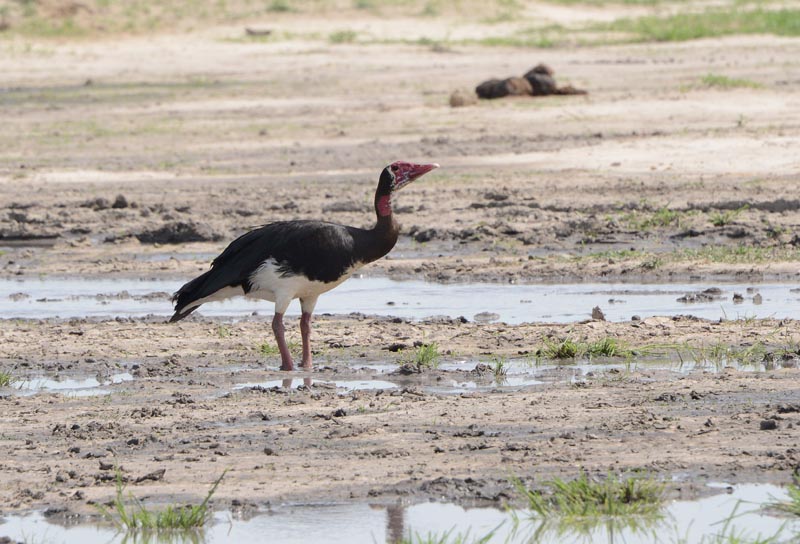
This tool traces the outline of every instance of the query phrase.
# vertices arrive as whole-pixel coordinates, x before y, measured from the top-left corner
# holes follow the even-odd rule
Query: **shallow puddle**
[[[265,541],[287,543],[393,543],[411,535],[414,542],[432,535],[439,537],[449,534],[442,542],[456,542],[459,535],[469,542],[493,534],[486,542],[509,543],[555,543],[580,541],[598,543],[624,542],[628,544],[660,542],[697,543],[710,540],[714,535],[735,535],[741,538],[768,537],[780,533],[780,541],[790,541],[800,530],[800,521],[768,515],[757,507],[769,501],[787,498],[786,490],[772,485],[745,484],[733,487],[727,492],[694,501],[674,501],[667,505],[660,520],[640,521],[630,524],[604,522],[580,527],[555,523],[543,523],[523,511],[508,512],[492,508],[464,508],[455,504],[426,503],[409,506],[393,506],[361,504],[286,505],[270,509],[244,519],[238,519],[229,512],[217,512],[203,537],[170,537],[162,542],[222,542],[253,543]],[[7,516],[0,523],[0,536],[27,542],[80,542],[84,544],[125,542],[125,536],[108,527],[87,525],[66,526],[50,523],[40,512],[24,516]]]
[[[308,377],[306,378],[286,378],[278,380],[271,380],[239,384],[234,387],[234,390],[258,387],[268,389],[276,387],[281,387],[287,389],[292,389],[302,386],[323,389],[336,389],[345,392],[359,390],[394,389],[398,387],[395,383],[381,380],[343,380],[327,381]]]
[[[104,389],[105,386],[131,381],[135,378],[128,372],[111,375],[107,378],[100,380],[94,377],[80,378],[53,378],[41,376],[25,379],[15,382],[9,387],[5,388],[17,391],[21,394],[35,394],[41,392],[61,393],[69,396],[80,397],[103,395],[111,393],[110,389]]]
[[[667,316],[687,314],[710,319],[732,319],[757,317],[800,318],[800,295],[795,284],[555,284],[526,285],[478,283],[468,284],[442,284],[368,277],[351,279],[320,298],[316,313],[348,314],[352,312],[417,319],[435,316],[462,317],[482,322],[501,321],[511,324],[526,322],[545,322],[564,323],[590,319],[593,307],[599,306],[609,321],[624,321],[634,317]],[[0,315],[7,318],[24,318],[171,315],[170,294],[182,285],[180,281],[150,280],[144,281],[61,279],[41,280],[0,280]],[[209,316],[244,317],[255,311],[271,316],[272,303],[239,298],[228,301],[205,304],[198,312]],[[721,291],[712,295],[695,295],[717,286]],[[294,301],[288,314],[299,315],[299,303]],[[687,293],[694,302],[679,302]],[[734,303],[734,293],[742,296]]]

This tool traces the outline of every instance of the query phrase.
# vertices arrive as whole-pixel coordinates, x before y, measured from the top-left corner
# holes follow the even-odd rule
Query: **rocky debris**
[[[149,244],[178,244],[192,242],[205,242],[209,241],[214,242],[224,239],[223,235],[213,230],[208,224],[191,221],[187,222],[181,221],[177,221],[167,223],[160,227],[143,231],[132,235],[142,243]]]
[[[722,290],[718,288],[709,288],[700,292],[690,293],[678,298],[677,302],[689,303],[708,302],[722,299]]]
[[[460,89],[452,93],[449,99],[450,106],[454,108],[459,107],[463,107],[477,104],[478,100],[477,96],[472,92]]]
[[[554,72],[548,65],[540,64],[530,70],[522,77],[510,77],[503,79],[492,78],[481,83],[474,89],[478,97],[482,99],[494,99],[509,96],[535,96],[558,95],[578,95],[589,94],[585,91],[569,86],[559,87],[553,77]]]
[[[606,320],[606,318],[603,311],[602,310],[599,306],[596,306],[592,309],[591,316],[593,320],[604,321]]]

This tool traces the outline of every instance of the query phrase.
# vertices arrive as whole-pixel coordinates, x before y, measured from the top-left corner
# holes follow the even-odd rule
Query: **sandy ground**
[[[761,35],[670,44],[620,45],[537,50],[456,45],[446,48],[393,43],[341,44],[307,40],[243,41],[240,27],[177,36],[60,43],[2,41],[0,109],[0,273],[5,279],[50,276],[175,278],[176,286],[203,269],[234,235],[271,220],[313,217],[362,226],[372,222],[371,200],[379,170],[394,159],[439,162],[443,168],[404,190],[396,202],[404,235],[391,257],[371,266],[370,273],[445,281],[508,281],[701,278],[798,279],[798,175],[800,134],[800,41]],[[131,481],[158,470],[165,473],[132,484],[138,496],[154,500],[202,497],[211,481],[230,468],[218,493],[219,504],[351,499],[450,498],[460,501],[508,501],[508,474],[534,479],[640,467],[681,482],[787,481],[797,463],[797,369],[782,367],[759,372],[600,371],[573,384],[565,378],[527,389],[501,388],[466,395],[433,393],[428,387],[449,375],[443,371],[402,377],[399,389],[341,395],[324,385],[304,390],[234,390],[236,384],[278,378],[274,357],[265,359],[255,347],[267,339],[268,324],[257,318],[231,325],[200,319],[171,327],[150,321],[0,321],[0,367],[17,374],[106,375],[128,370],[137,378],[102,397],[75,398],[58,394],[0,394],[0,510],[19,510],[58,505],[85,512],[114,493],[108,463],[121,465]],[[399,362],[390,344],[437,340],[442,349],[467,360],[530,354],[547,336],[617,337],[639,345],[656,341],[749,346],[766,338],[785,348],[797,341],[798,322],[751,321],[724,324],[656,319],[641,323],[508,326],[325,317],[316,322],[317,382],[346,376],[375,377],[353,362]],[[450,109],[448,95],[492,76],[520,74],[541,61],[552,65],[559,81],[590,90],[588,96],[512,99]],[[759,88],[712,88],[701,82],[709,72],[756,81]],[[427,21],[418,31],[447,36],[448,26]],[[555,21],[578,16],[566,8],[551,9]],[[778,429],[761,431],[761,421],[772,418]]]

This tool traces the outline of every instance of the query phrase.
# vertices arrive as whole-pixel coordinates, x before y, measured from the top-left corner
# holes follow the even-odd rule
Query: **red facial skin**
[[[427,173],[439,167],[438,163],[421,165],[398,161],[389,166],[395,178],[392,187],[392,192],[398,190]],[[391,194],[379,197],[377,205],[379,216],[386,216],[391,215],[392,211],[391,204]]]

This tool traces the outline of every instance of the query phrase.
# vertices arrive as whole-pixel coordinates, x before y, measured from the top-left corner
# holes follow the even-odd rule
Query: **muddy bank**
[[[683,482],[786,482],[800,461],[796,444],[798,370],[782,363],[765,370],[676,371],[601,367],[578,378],[520,387],[489,387],[469,392],[434,392],[431,386],[476,366],[469,362],[464,371],[442,370],[396,377],[377,373],[370,365],[399,366],[408,355],[396,346],[436,341],[446,361],[475,361],[532,352],[546,338],[596,339],[611,336],[636,344],[720,342],[744,348],[769,338],[776,350],[797,341],[797,322],[754,321],[722,323],[654,318],[640,323],[506,326],[431,322],[416,324],[388,319],[322,317],[315,328],[317,370],[310,375],[296,375],[289,388],[251,385],[287,377],[276,371],[278,358],[260,347],[267,337],[268,323],[261,320],[236,323],[202,320],[171,326],[146,320],[2,322],[2,367],[18,378],[38,374],[69,376],[92,374],[102,383],[115,373],[128,372],[134,379],[102,386],[110,393],[91,397],[44,391],[26,396],[5,388],[1,396],[3,433],[0,505],[6,511],[62,505],[76,511],[91,511],[91,502],[108,500],[113,492],[113,465],[120,465],[136,494],[156,500],[201,498],[207,484],[228,467],[229,472],[216,497],[219,505],[245,500],[263,504],[287,501],[342,500],[442,499],[501,503],[510,500],[508,473],[531,479],[574,474],[578,467],[601,473],[640,468]],[[335,381],[397,380],[397,387],[357,390],[334,386]]]

